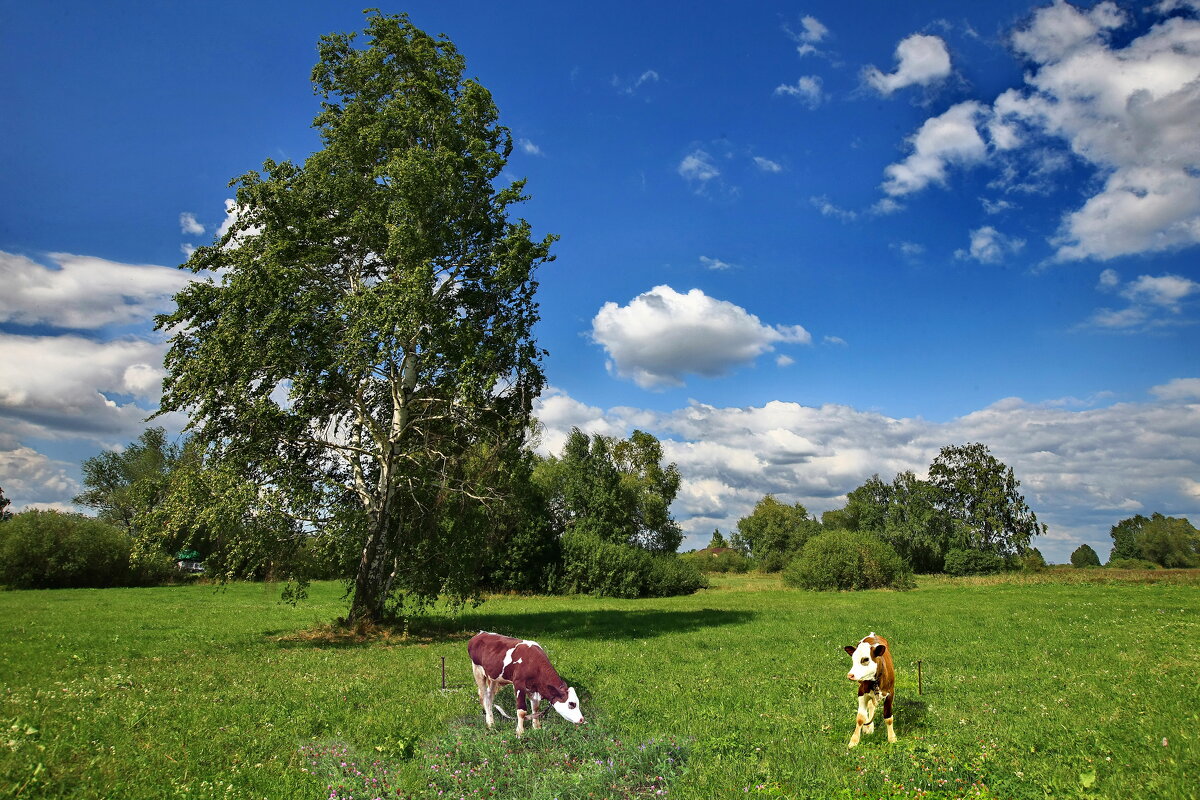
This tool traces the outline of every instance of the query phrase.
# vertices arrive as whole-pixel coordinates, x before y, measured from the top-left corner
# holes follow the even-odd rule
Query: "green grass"
[[[1194,697],[1200,654],[1200,574],[1159,571],[1094,582],[1069,582],[1074,576],[1019,581],[922,579],[914,592],[808,593],[760,576],[715,577],[712,588],[689,597],[643,601],[501,596],[456,617],[440,617],[367,641],[336,635],[324,623],[346,612],[340,585],[319,583],[296,609],[277,602],[278,587],[247,585],[0,593],[0,796],[47,798],[259,798],[468,797],[653,797],[659,791],[672,798],[783,797],[1195,797],[1200,763],[1200,706]],[[581,691],[589,725],[576,729],[551,714],[544,729],[517,741],[508,720],[484,730],[465,652],[465,639],[481,627],[540,640],[561,674]],[[874,629],[891,640],[897,668],[896,744],[888,746],[881,726],[854,751],[845,748],[854,723],[855,694],[842,648]],[[924,693],[917,695],[917,660],[922,661]],[[441,657],[445,657],[449,689],[441,689]]]

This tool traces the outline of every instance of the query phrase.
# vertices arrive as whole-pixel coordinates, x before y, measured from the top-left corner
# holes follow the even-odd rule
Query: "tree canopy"
[[[314,121],[323,146],[300,164],[272,161],[236,179],[236,217],[222,239],[193,253],[185,268],[208,275],[176,294],[176,311],[157,318],[157,328],[172,332],[161,411],[189,411],[193,429],[220,468],[257,487],[256,505],[302,522],[309,537],[333,537],[342,552],[355,552],[350,620],[371,622],[400,605],[423,605],[441,594],[463,601],[475,593],[489,510],[502,499],[505,467],[519,457],[534,400],[543,386],[542,356],[531,331],[537,319],[535,268],[550,259],[553,237],[533,238],[529,223],[508,214],[524,197],[522,180],[497,188],[513,144],[488,90],[464,76],[465,60],[446,37],[431,38],[402,16],[369,12],[363,47],[354,33],[323,36],[311,81],[323,103]]]
[[[137,516],[157,506],[166,492],[168,476],[179,460],[182,452],[181,445],[168,441],[165,429],[161,427],[150,427],[121,451],[106,451],[84,461],[81,466],[85,490],[73,498],[74,503],[95,509],[100,520],[119,526],[135,536]]]
[[[821,530],[820,522],[810,516],[806,508],[799,501],[793,505],[782,503],[769,493],[759,501],[750,515],[739,520],[737,524],[738,531],[732,536],[732,545],[758,561],[762,569],[769,571],[779,571],[784,567],[792,554],[800,550],[809,539]]]

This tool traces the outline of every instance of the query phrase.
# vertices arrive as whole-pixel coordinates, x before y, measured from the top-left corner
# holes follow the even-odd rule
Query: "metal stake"
[[[446,690],[445,660],[444,655],[441,659],[441,689]]]
[[[918,659],[918,693],[919,695],[923,694],[922,679],[922,661]]]

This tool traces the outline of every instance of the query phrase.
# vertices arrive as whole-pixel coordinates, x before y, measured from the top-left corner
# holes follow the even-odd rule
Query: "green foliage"
[[[816,590],[855,590],[884,588],[907,589],[913,587],[911,571],[891,546],[871,533],[840,530],[833,530],[818,534],[808,541],[800,553],[788,564],[783,573],[783,580],[787,585]]]
[[[54,511],[29,510],[16,515],[0,528],[0,582],[13,589],[39,589],[81,587],[94,588],[129,585],[133,577],[129,569],[130,543],[128,535],[114,525],[94,518]]]
[[[1137,548],[1144,558],[1168,568],[1188,568],[1200,566],[1200,532],[1185,518],[1168,517],[1155,513],[1138,534],[1136,540]]]
[[[532,478],[537,457],[528,452],[515,466],[508,494],[509,500],[493,514],[494,534],[484,568],[484,585],[488,588],[501,591],[547,591],[562,560],[559,536],[551,517],[546,497]]]
[[[703,550],[681,555],[680,558],[692,564],[702,573],[731,573],[740,574],[748,572],[753,566],[753,562],[737,550],[730,549],[718,553],[714,553]]]
[[[795,553],[799,552],[810,538],[821,531],[820,523],[809,515],[807,510],[800,502],[790,506],[779,502],[773,495],[767,494],[757,503],[751,514],[740,519],[737,524],[738,530],[735,540],[747,554],[756,560],[761,570],[767,572],[776,572],[783,569]]]
[[[576,428],[569,435],[561,457],[546,458],[536,469],[535,480],[544,493],[559,530],[586,529],[609,541],[637,546],[651,552],[674,553],[682,540],[682,531],[668,511],[679,489],[681,478],[675,463],[662,467],[662,449],[657,437],[636,429],[626,441],[598,435],[589,436]]]
[[[1032,548],[1019,557],[1019,561],[1020,569],[1031,572],[1039,572],[1045,570],[1048,565],[1042,553],[1036,548]]]
[[[1005,568],[1005,559],[994,552],[978,550],[953,549],[946,555],[944,567],[946,573],[956,576],[979,575],[985,575],[997,573]]]
[[[182,449],[178,444],[168,443],[165,428],[152,426],[142,433],[137,440],[119,452],[107,451],[85,460],[81,466],[85,491],[75,497],[73,502],[96,509],[98,518],[134,533],[136,517],[155,508],[164,496],[169,474],[181,457]]]
[[[12,518],[13,514],[8,508],[11,504],[11,500],[4,495],[2,487],[0,487],[0,522],[5,522]]]
[[[1072,566],[1077,568],[1094,567],[1098,567],[1102,564],[1095,550],[1085,543],[1074,550],[1071,554],[1070,559]]]
[[[1133,570],[1153,570],[1160,569],[1159,565],[1151,561],[1137,558],[1113,558],[1105,565],[1107,568]]]
[[[710,548],[724,548],[729,546],[723,535],[721,533],[719,529],[714,529],[713,534],[707,547]]]
[[[695,567],[674,555],[654,554],[635,546],[615,542],[587,529],[574,528],[562,537],[563,565],[561,575],[556,578],[554,588],[557,592],[622,598],[661,597],[693,593],[708,583]]]
[[[508,215],[525,198],[521,181],[499,188],[513,144],[488,90],[464,76],[465,61],[448,39],[428,36],[402,15],[368,14],[363,46],[352,33],[324,36],[312,80],[322,106],[314,121],[323,146],[300,164],[267,160],[261,170],[236,178],[236,216],[222,240],[194,251],[185,268],[208,275],[176,294],[176,310],[155,320],[159,330],[172,331],[160,412],[189,411],[196,436],[231,475],[231,491],[259,487],[251,509],[303,521],[310,536],[332,538],[326,550],[340,557],[355,553],[350,619],[374,622],[396,607],[423,608],[441,594],[463,602],[476,594],[491,510],[503,502],[510,464],[519,459],[532,406],[545,381],[532,329],[537,321],[535,268],[550,259],[551,236],[535,240],[528,222]],[[253,541],[232,567],[261,557]]]
[[[1138,559],[1143,557],[1135,539],[1142,529],[1150,520],[1146,517],[1139,514],[1121,521],[1112,526],[1110,530],[1110,535],[1113,541],[1113,547],[1110,553],[1109,559]]]
[[[893,546],[899,555],[918,573],[934,573],[942,570],[946,553],[952,548],[963,546],[967,538],[965,524],[958,522],[941,505],[941,495],[929,482],[918,480],[913,472],[904,472],[896,475],[891,484],[884,483],[877,474],[848,494],[847,506],[839,512],[826,514],[830,521],[845,520],[848,529],[873,532]]]
[[[1029,548],[1031,539],[1045,530],[1018,491],[1020,484],[1011,468],[991,455],[987,447],[979,442],[964,445],[943,447],[929,469],[929,483],[937,493],[937,505],[963,526],[967,538],[966,547],[1005,556],[1019,554]]]

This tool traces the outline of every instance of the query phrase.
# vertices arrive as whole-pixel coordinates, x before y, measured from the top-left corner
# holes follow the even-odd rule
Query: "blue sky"
[[[383,11],[407,11],[417,26],[450,36],[496,101],[516,143],[507,176],[527,178],[531,198],[520,211],[540,233],[558,233],[557,260],[540,272],[540,335],[551,385],[539,408],[545,450],[554,451],[571,426],[623,437],[636,426],[658,434],[686,479],[674,511],[696,547],[717,527],[729,531],[766,491],[824,512],[873,473],[924,472],[941,445],[981,440],[1016,471],[1031,506],[1051,530],[1038,544],[1051,560],[1063,561],[1083,541],[1108,554],[1110,525],[1137,512],[1200,516],[1200,47],[1199,3],[871,3],[609,3],[586,8],[562,3],[412,2]],[[148,323],[188,276],[175,270],[189,247],[210,242],[224,220],[229,180],[270,158],[302,161],[318,143],[309,125],[318,107],[308,79],[320,34],[362,29],[360,7],[345,3],[21,3],[0,1],[0,66],[11,77],[9,110],[0,121],[0,485],[16,505],[66,506],[77,491],[81,459],[136,438],[157,401],[163,345]]]

